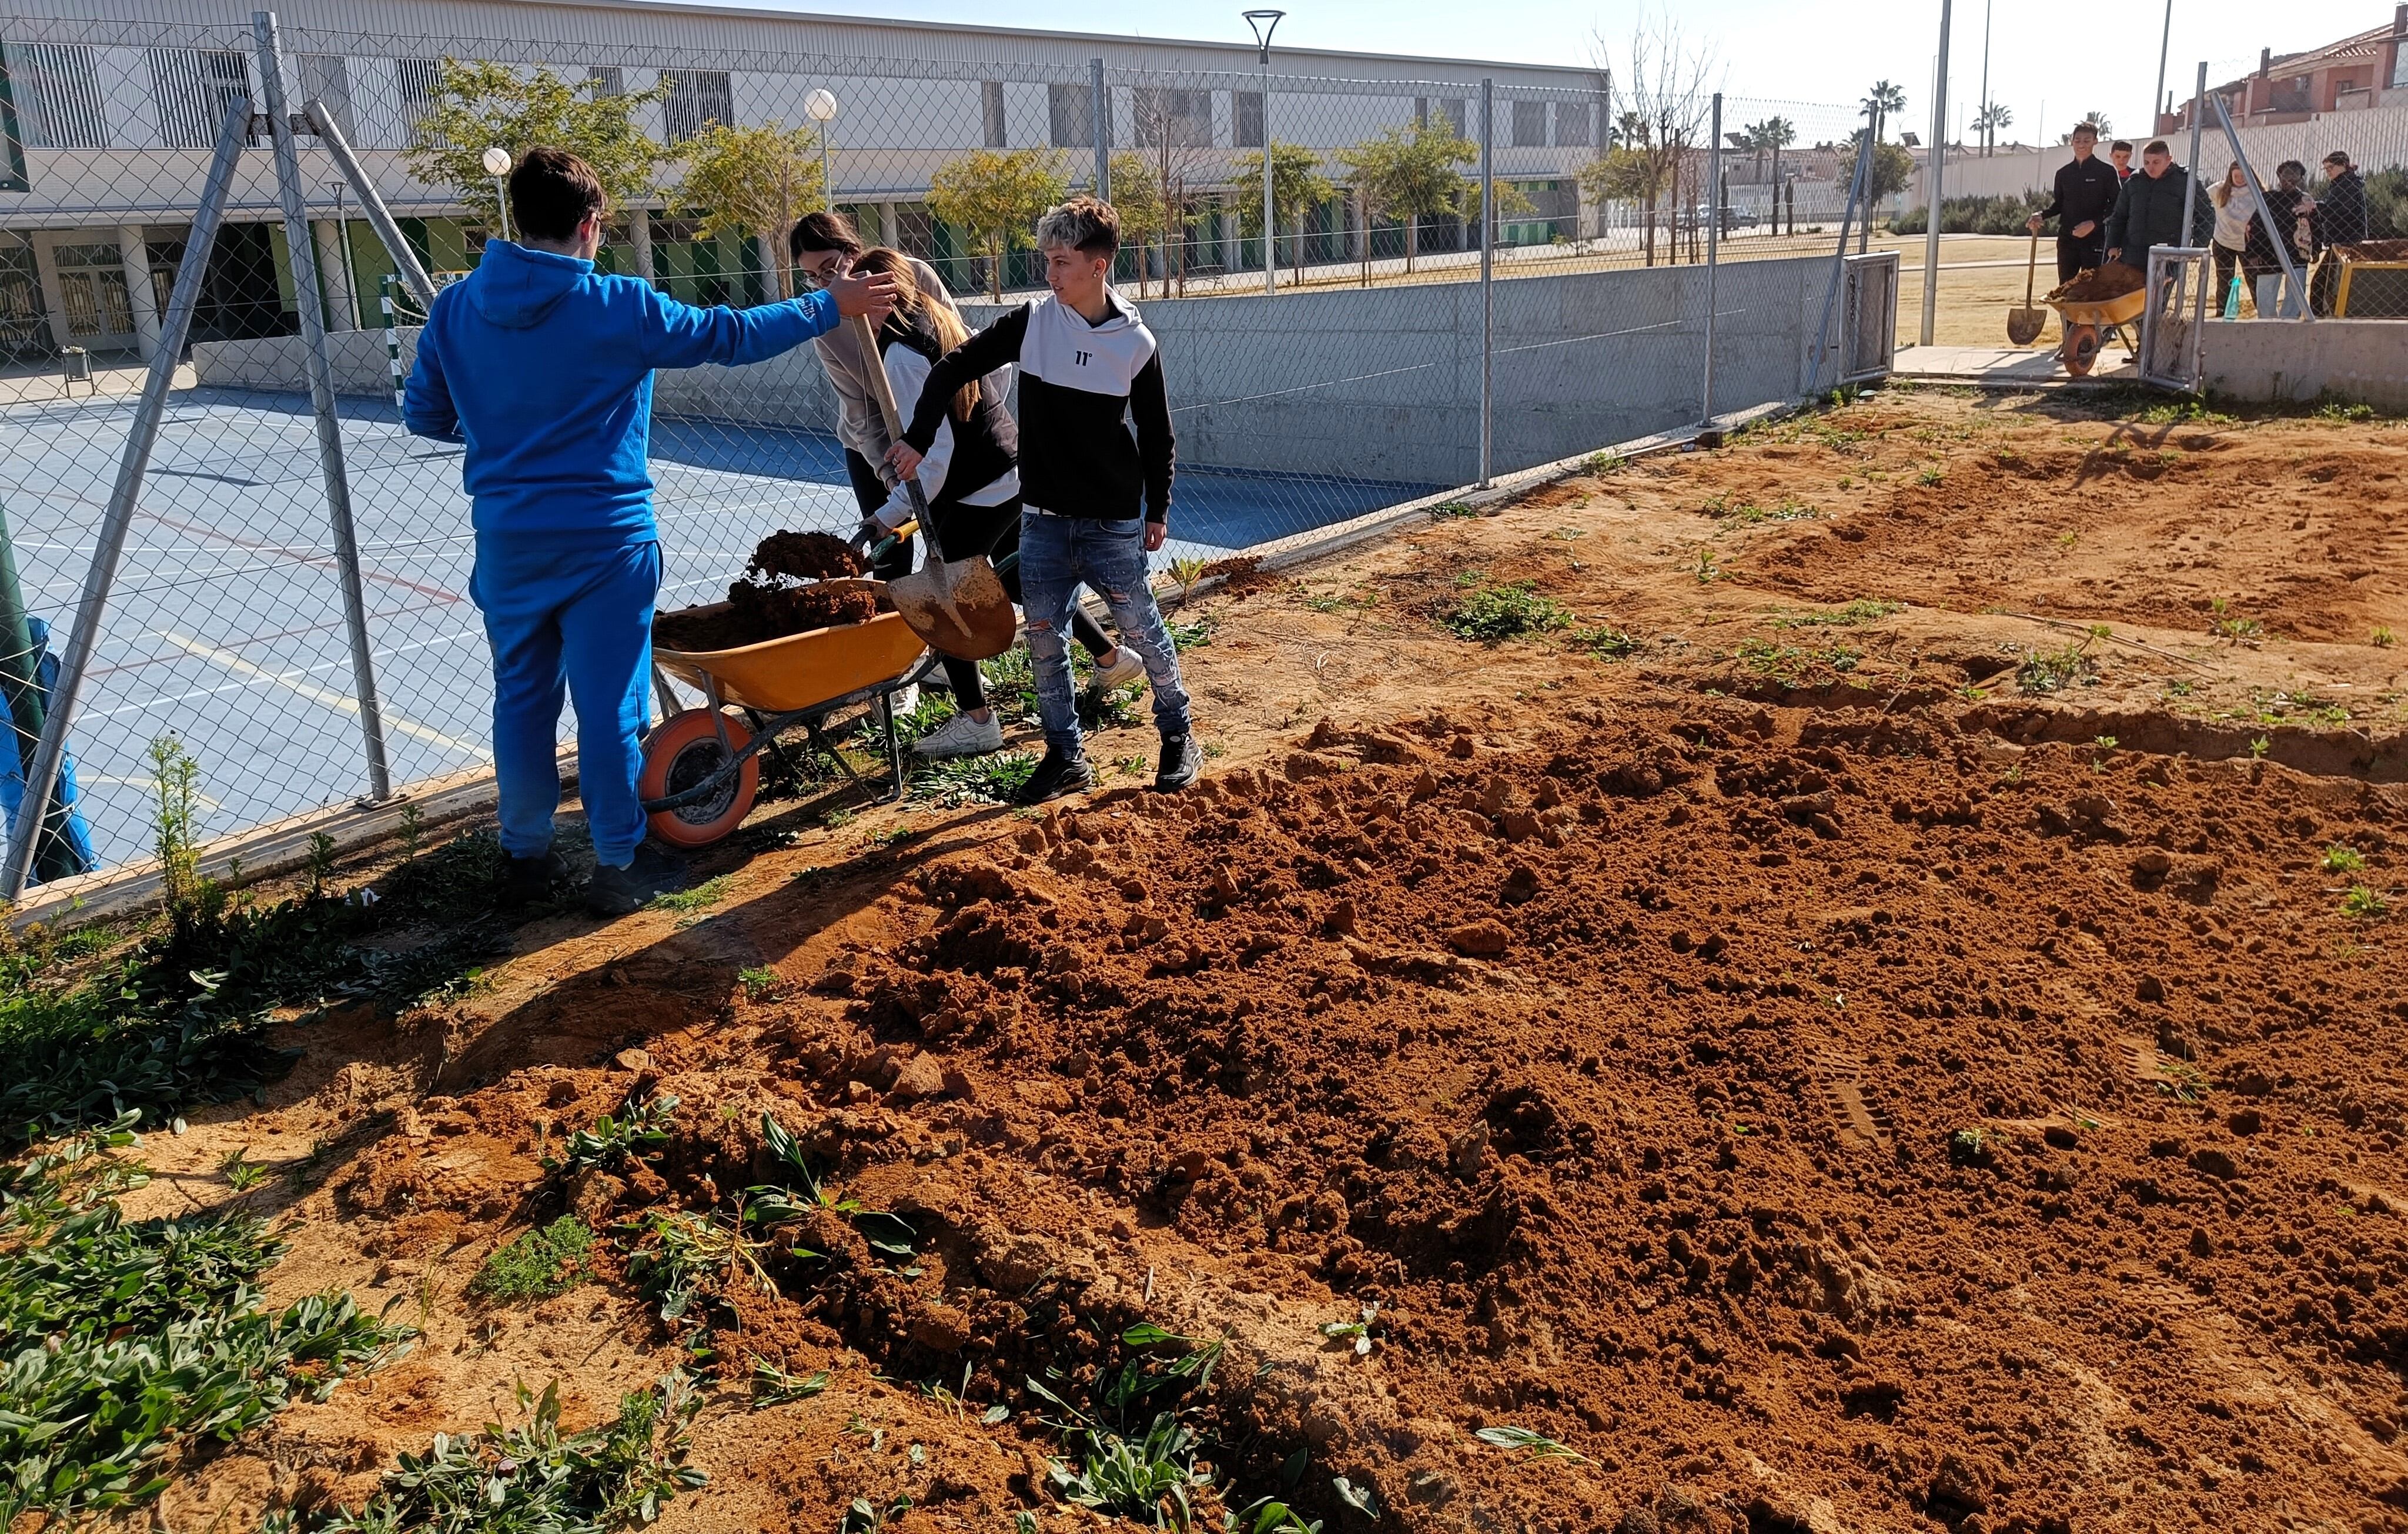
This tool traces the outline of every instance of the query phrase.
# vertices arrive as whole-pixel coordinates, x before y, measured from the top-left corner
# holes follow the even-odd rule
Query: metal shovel
[[[1011,604],[988,559],[982,553],[958,561],[947,561],[917,476],[904,481],[919,526],[928,537],[928,556],[922,569],[887,582],[886,593],[906,624],[934,649],[957,658],[975,661],[1001,654],[1013,643],[1018,624]],[[891,441],[902,441],[904,426],[884,368],[874,325],[865,315],[849,319]]]
[[[2028,346],[2042,333],[2047,318],[2048,310],[2033,307],[2032,297],[2038,237],[2036,233],[2031,237],[2028,268],[2026,304],[2023,308],[2010,308],[2007,323],[2007,333],[2012,343],[2017,346]]]

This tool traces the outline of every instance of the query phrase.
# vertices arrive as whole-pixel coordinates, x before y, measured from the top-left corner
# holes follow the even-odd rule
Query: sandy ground
[[[1055,1439],[1024,1382],[1051,1367],[1073,1388],[1116,1365],[1139,1319],[1229,1348],[1198,1415],[1238,1500],[1283,1484],[1333,1531],[1374,1527],[1332,1484],[1373,1487],[1389,1530],[2003,1530],[2408,1527],[2399,1298],[2408,1271],[2398,918],[2343,913],[2347,882],[2397,905],[2403,816],[2401,425],[2182,416],[2167,409],[1894,389],[1701,452],[1641,461],[1199,601],[1211,636],[1187,658],[1212,760],[1202,790],[1168,800],[1126,785],[1040,812],[777,802],[702,866],[732,882],[706,910],[535,920],[469,996],[398,1018],[356,1011],[295,1037],[309,1054],[267,1102],[200,1112],[187,1136],[151,1139],[151,1213],[224,1203],[224,1154],[319,1168],[252,1196],[297,1217],[277,1297],[340,1283],[427,1328],[411,1357],[188,1468],[160,1505],[160,1527],[249,1527],[263,1504],[358,1499],[397,1453],[515,1412],[514,1386],[560,1380],[579,1422],[672,1363],[694,1328],[663,1326],[617,1273],[523,1311],[463,1293],[485,1254],[566,1199],[538,1157],[636,1089],[680,1096],[676,1141],[614,1211],[717,1208],[759,1170],[765,1111],[824,1159],[837,1186],[912,1223],[910,1267],[880,1257],[835,1220],[715,1321],[719,1369],[831,1369],[824,1396],[756,1412],[722,1385],[696,1427],[709,1486],[670,1505],[665,1529],[830,1528],[854,1496],[914,1498],[897,1529],[1080,1526],[1042,1487]],[[1535,598],[1539,631],[1483,645],[1444,626],[1464,604]],[[1545,1433],[1579,1457],[1534,1458],[1473,1436],[1501,1424]],[[1379,1304],[1368,1357],[1320,1332]],[[1148,735],[1099,738],[1098,761],[1142,760]],[[2366,859],[2346,880],[2320,861],[2337,844]]]

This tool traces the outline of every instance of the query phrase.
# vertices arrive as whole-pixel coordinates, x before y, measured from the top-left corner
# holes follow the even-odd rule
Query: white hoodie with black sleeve
[[[943,425],[947,403],[963,384],[1015,362],[1020,368],[1019,476],[1024,502],[1032,509],[1088,520],[1126,520],[1143,513],[1149,522],[1167,523],[1174,462],[1173,439],[1157,343],[1128,301],[1107,288],[1108,317],[1096,324],[1050,295],[1010,311],[938,362],[922,389],[904,439],[924,455]]]

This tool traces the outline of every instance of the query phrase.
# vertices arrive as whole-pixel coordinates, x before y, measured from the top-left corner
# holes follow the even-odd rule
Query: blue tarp
[[[77,806],[79,796],[75,765],[71,753],[63,760],[57,796],[58,802],[67,810],[63,836],[76,866],[73,871],[85,873],[100,866],[86,824]],[[24,767],[20,757],[17,732],[12,728],[0,728],[0,809],[4,809],[11,839],[15,834],[18,816],[24,798]],[[39,659],[36,677],[46,710],[59,672],[59,658],[48,649],[49,627],[44,619],[28,618],[28,626],[34,648]],[[38,867],[28,883],[41,882]]]

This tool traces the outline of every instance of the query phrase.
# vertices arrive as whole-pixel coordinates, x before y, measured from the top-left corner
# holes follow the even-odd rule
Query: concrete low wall
[[[2201,338],[2205,392],[2212,396],[2247,402],[2302,403],[2326,394],[2389,411],[2408,411],[2408,320],[2323,320],[2310,321],[2210,321]]]
[[[1162,342],[1182,461],[1209,466],[1452,486],[1477,479],[1483,291],[1474,283],[1451,283],[1141,302],[1141,310]],[[1691,423],[1701,415],[1706,275],[1702,267],[1679,266],[1511,280],[1495,283],[1493,467],[1506,472]],[[1798,395],[1832,267],[1825,257],[1727,264],[1718,276],[1714,408],[1726,412]],[[826,431],[834,421],[833,397],[812,351],[804,349],[744,368],[665,369],[654,386],[658,412]],[[194,348],[196,375],[204,385],[289,390],[305,388],[295,337],[261,341],[205,343]],[[389,388],[381,331],[333,337],[338,392],[381,394]],[[974,327],[997,310],[975,303],[964,308]],[[416,330],[403,331],[405,367],[415,356]]]

